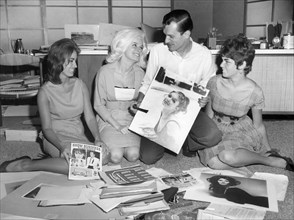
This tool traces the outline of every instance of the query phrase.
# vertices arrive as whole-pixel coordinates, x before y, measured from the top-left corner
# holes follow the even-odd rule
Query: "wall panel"
[[[93,8],[83,7],[78,9],[79,17],[79,24],[97,24],[100,22],[108,23],[108,10],[104,8]]]

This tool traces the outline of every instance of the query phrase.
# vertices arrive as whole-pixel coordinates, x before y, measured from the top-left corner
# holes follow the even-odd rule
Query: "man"
[[[90,151],[90,157],[87,158],[87,167],[91,169],[98,168],[99,164],[99,159],[95,157],[95,153],[92,151]]]
[[[164,43],[157,44],[151,49],[146,72],[139,94],[137,106],[139,106],[152,81],[158,70],[162,67],[169,72],[179,75],[179,77],[186,79],[186,81],[199,84],[205,86],[210,78],[215,74],[215,70],[210,51],[207,48],[196,43],[190,38],[193,27],[193,23],[189,13],[184,10],[173,10],[164,16],[163,21],[163,31],[166,36]],[[197,150],[216,145],[221,139],[222,134],[218,129],[215,124],[204,112],[200,111],[183,145],[183,155],[191,157],[196,156],[196,152]],[[146,164],[152,164],[159,160],[164,155],[164,148],[146,138],[142,137],[141,139],[140,154],[140,160]],[[204,107],[209,99],[203,97],[199,102],[200,107]]]

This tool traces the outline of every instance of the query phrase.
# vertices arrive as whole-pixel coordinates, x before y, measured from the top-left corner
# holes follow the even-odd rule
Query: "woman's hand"
[[[110,151],[108,147],[105,143],[101,141],[97,141],[96,143],[95,141],[95,145],[101,147],[102,149],[102,165],[106,165],[109,161],[110,155]]]
[[[71,156],[71,154],[70,149],[66,148],[64,148],[64,149],[61,153],[60,157],[65,158],[68,163],[69,163]]]
[[[119,129],[122,134],[128,134],[131,132],[128,130],[129,126],[120,126],[120,128]]]

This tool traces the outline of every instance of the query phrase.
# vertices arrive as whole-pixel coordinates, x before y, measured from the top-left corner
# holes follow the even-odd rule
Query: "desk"
[[[83,80],[88,88],[90,93],[90,95],[91,99],[93,95],[95,78],[97,71],[99,70],[103,63],[109,51],[105,50],[92,50],[84,51],[82,50],[79,56],[78,61],[78,74],[79,78]]]
[[[263,49],[265,50],[257,49],[255,58],[253,62],[253,66],[252,70],[249,74],[248,77],[252,78],[263,90],[265,97],[265,102],[266,106],[264,110],[265,114],[294,114],[294,49]],[[108,50],[101,50],[97,51],[85,51],[81,53],[78,63],[79,65],[79,76],[86,84],[92,97],[94,86],[94,79],[97,72],[100,68],[107,54]],[[218,50],[211,50],[213,57],[216,57]]]

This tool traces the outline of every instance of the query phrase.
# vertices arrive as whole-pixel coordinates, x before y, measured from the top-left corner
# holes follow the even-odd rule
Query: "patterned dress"
[[[81,120],[81,116],[84,110],[82,85],[83,83],[80,79],[76,78],[71,78],[72,88],[69,90],[65,89],[62,84],[54,84],[48,81],[41,88],[47,96],[49,101],[49,110],[51,118],[53,130],[61,141],[62,145],[63,145],[69,148],[72,142],[83,143],[90,143],[86,137],[84,132],[84,128],[83,124]],[[43,138],[44,150],[48,153],[53,157],[59,157],[59,150],[53,145],[45,138]]]
[[[262,135],[254,126],[251,118],[247,114],[250,109],[260,109],[264,108],[264,98],[262,90],[256,83],[254,89],[249,93],[247,97],[240,101],[236,101],[222,97],[218,90],[217,84],[218,84],[220,80],[224,80],[220,74],[211,78],[206,87],[210,90],[209,94],[212,102],[212,110],[214,111],[214,115],[213,120],[217,124],[218,128],[222,131],[223,135],[222,141],[217,145],[213,147],[204,149],[198,151],[201,162],[206,166],[210,159],[214,157],[224,150],[230,150],[239,148],[243,148],[247,149],[251,151],[258,152],[262,151],[265,147],[262,143]]]

